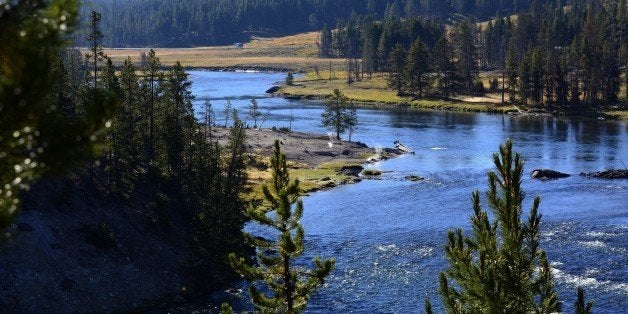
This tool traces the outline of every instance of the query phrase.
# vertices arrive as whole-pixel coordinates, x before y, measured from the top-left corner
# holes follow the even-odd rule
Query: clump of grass
[[[383,173],[379,170],[373,169],[367,169],[362,172],[362,174],[365,176],[381,176],[382,174]]]

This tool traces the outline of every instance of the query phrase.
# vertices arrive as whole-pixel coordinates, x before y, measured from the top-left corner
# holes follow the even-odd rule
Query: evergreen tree
[[[460,76],[463,80],[465,89],[468,94],[472,93],[474,88],[474,83],[478,76],[477,53],[475,45],[475,24],[470,21],[464,21],[456,28],[455,35],[455,41],[457,45],[457,59]]]
[[[372,74],[377,71],[378,67],[377,47],[379,39],[378,29],[375,23],[367,17],[367,21],[365,21],[363,30],[362,31],[362,45],[361,52],[363,67],[364,71],[368,74],[368,79],[372,78]]]
[[[226,100],[223,110],[223,113],[225,117],[225,123],[224,127],[226,128],[228,124],[229,118],[232,114],[232,110],[233,108],[231,103],[230,100]]]
[[[512,143],[509,139],[492,158],[498,173],[489,172],[489,190],[487,194],[487,202],[493,213],[494,221],[489,221],[489,214],[481,208],[479,191],[473,192],[473,207],[474,213],[471,219],[473,230],[469,237],[463,236],[462,229],[449,232],[445,250],[449,266],[447,270],[440,274],[440,292],[447,312],[452,313],[502,312],[511,313],[531,312],[540,313],[560,312],[561,308],[554,287],[552,274],[544,251],[539,248],[539,229],[541,216],[538,212],[539,198],[535,198],[527,221],[521,221],[522,207],[524,194],[521,188],[521,181],[523,173],[523,161],[520,155],[512,152]]]
[[[430,87],[429,76],[429,56],[427,47],[418,37],[410,48],[407,58],[405,71],[406,81],[408,89],[411,94],[422,98],[425,90]]]
[[[518,73],[519,80],[518,84],[520,88],[520,94],[522,104],[527,104],[532,92],[531,83],[531,78],[530,59],[528,54],[522,60],[519,67],[519,75]]]
[[[580,287],[578,287],[577,292],[577,300],[574,304],[575,306],[575,313],[578,314],[588,314],[592,313],[591,308],[592,310],[593,303],[592,301],[586,302],[585,301],[585,294],[584,290]]]
[[[325,24],[322,31],[321,31],[319,47],[319,56],[324,58],[333,56],[332,55],[332,33],[330,29],[327,24]]]
[[[248,114],[251,119],[253,119],[254,124],[253,128],[257,128],[257,120],[262,114],[262,113],[259,108],[259,105],[256,99],[251,99],[250,103],[248,107],[249,111]]]
[[[336,134],[336,139],[340,141],[340,135],[350,128],[355,128],[357,125],[357,118],[355,114],[355,108],[352,109],[352,106],[349,106],[347,97],[340,92],[340,90],[336,89],[328,98],[325,104],[325,109],[322,115],[322,122],[323,126],[332,128]]]
[[[388,60],[389,68],[388,85],[396,90],[399,96],[403,95],[404,77],[404,71],[406,60],[406,53],[403,47],[399,42],[391,52]]]
[[[314,259],[314,268],[309,270],[294,266],[294,260],[304,252],[304,230],[300,223],[303,212],[303,204],[300,198],[299,180],[290,181],[286,158],[281,152],[278,139],[275,143],[274,155],[271,159],[272,184],[263,186],[264,197],[270,208],[250,208],[247,212],[253,221],[278,231],[281,236],[274,242],[256,237],[245,232],[245,237],[248,243],[258,249],[257,260],[258,266],[250,266],[244,258],[237,258],[235,254],[230,254],[229,259],[233,268],[240,274],[249,280],[265,284],[271,294],[270,297],[253,285],[250,286],[251,298],[257,310],[263,313],[298,313],[303,311],[306,307],[311,294],[319,288],[332,270],[336,261],[332,259],[322,260],[318,258]]]
[[[437,88],[440,92],[442,97],[447,99],[453,94],[458,91],[461,83],[454,61],[453,49],[447,37],[443,36],[438,41],[435,47],[435,51],[432,55],[434,60],[437,84]]]
[[[89,33],[86,39],[90,46],[90,52],[86,54],[86,58],[90,61],[92,68],[93,81],[92,85],[93,89],[97,87],[98,71],[98,64],[104,60],[105,56],[102,43],[104,36],[100,30],[101,14],[93,10],[92,10],[90,14],[89,29]]]
[[[196,127],[192,124],[194,115],[192,105],[193,96],[190,89],[192,84],[179,61],[172,68],[167,74],[164,85],[165,117],[161,130],[160,138],[164,140],[164,145],[166,150],[167,162],[167,168],[170,175],[181,180],[184,178],[179,176],[183,173],[185,154],[184,155],[185,148],[189,146],[190,138],[191,134],[195,131]]]
[[[543,86],[542,82],[543,74],[543,63],[541,54],[536,47],[532,52],[530,64],[530,78],[531,92],[532,98],[535,104],[539,104],[542,100],[542,96]]]
[[[115,152],[116,164],[118,174],[116,177],[116,185],[121,193],[128,193],[133,190],[137,178],[135,168],[142,161],[144,161],[143,156],[138,148],[142,143],[141,130],[148,127],[135,119],[141,114],[140,105],[140,98],[139,79],[136,73],[137,70],[129,57],[124,62],[120,71],[120,105],[116,114],[114,122],[114,136],[116,140]]]
[[[153,49],[151,49],[148,54],[143,69],[143,79],[142,81],[145,92],[145,104],[142,115],[147,120],[148,130],[148,137],[145,144],[148,162],[152,162],[155,157],[155,134],[156,130],[155,125],[156,102],[158,97],[158,91],[159,85],[163,78],[163,74],[160,69],[161,65],[160,61]]]

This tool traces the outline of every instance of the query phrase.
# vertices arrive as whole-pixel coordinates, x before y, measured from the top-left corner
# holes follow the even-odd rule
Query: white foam
[[[391,244],[389,245],[379,245],[378,244],[377,249],[384,252],[394,249],[398,248],[397,247],[395,244]]]
[[[594,241],[579,241],[578,243],[586,247],[593,248],[601,248],[606,247],[608,246],[604,243],[598,240]]]
[[[595,278],[573,275],[564,272],[556,268],[552,268],[552,273],[558,281],[567,283],[576,286],[581,286],[586,288],[595,289],[601,289],[607,291],[614,291],[621,292],[628,295],[628,283],[614,283],[610,281],[603,280],[599,280]]]
[[[615,233],[608,233],[604,232],[592,231],[593,232],[588,232],[584,235],[591,237],[615,237],[619,235]]]

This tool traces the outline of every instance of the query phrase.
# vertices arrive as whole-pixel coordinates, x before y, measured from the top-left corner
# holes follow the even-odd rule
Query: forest
[[[618,101],[623,70],[628,66],[628,52],[626,2],[577,1],[565,8],[560,2],[543,4],[536,2],[529,8],[514,16],[500,16],[481,24],[472,19],[465,19],[452,26],[443,25],[431,19],[390,17],[383,20],[375,20],[370,16],[351,15],[347,20],[339,19],[336,30],[326,27],[321,31],[319,56],[336,57],[360,60],[361,67],[355,66],[355,71],[366,73],[369,78],[376,72],[389,72],[389,86],[398,91],[398,95],[426,96],[448,98],[453,94],[482,95],[487,91],[502,92],[502,101],[570,111],[584,111],[602,106],[615,105]],[[479,72],[494,71],[487,87],[480,81]]]
[[[443,23],[450,23],[473,16],[480,20],[495,16],[497,12],[507,15],[527,9],[534,3],[541,4],[557,2],[553,0],[503,0],[499,1],[475,0],[307,0],[192,0],[185,1],[149,0],[93,0],[82,7],[82,20],[87,21],[90,10],[96,10],[103,15],[102,27],[107,36],[104,43],[109,47],[182,47],[227,44],[246,41],[255,36],[267,37],[319,30],[326,24],[333,26],[339,18],[346,18],[353,13],[372,16],[376,19],[410,17],[420,15],[434,18]],[[76,39],[82,46],[85,42],[83,36],[78,35]],[[568,1],[559,1],[557,5],[565,5]],[[79,34],[85,34],[84,27]]]

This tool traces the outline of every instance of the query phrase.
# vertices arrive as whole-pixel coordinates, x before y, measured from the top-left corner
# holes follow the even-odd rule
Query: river
[[[540,196],[542,220],[541,247],[545,249],[552,264],[564,311],[572,312],[577,286],[585,287],[588,299],[595,301],[594,310],[599,313],[619,313],[628,309],[628,181],[585,178],[576,174],[623,167],[628,163],[628,124],[621,122],[528,116],[516,117],[489,114],[422,111],[408,109],[362,108],[358,110],[359,125],[352,138],[373,147],[391,147],[396,139],[417,151],[415,155],[408,155],[367,166],[385,171],[381,180],[368,180],[313,194],[304,198],[305,213],[302,221],[306,232],[306,260],[316,256],[337,258],[336,268],[325,286],[313,295],[307,311],[313,313],[414,313],[423,311],[423,299],[429,298],[437,310],[442,309],[438,291],[438,272],[445,268],[444,247],[447,229],[461,227],[469,231],[468,217],[472,214],[471,191],[487,191],[487,172],[492,169],[491,156],[508,137],[513,140],[515,150],[523,155],[526,162],[525,172],[540,168],[548,168],[571,174],[569,178],[551,181],[539,181],[524,177],[523,187],[526,192],[525,209],[529,209],[533,196]],[[226,99],[230,99],[245,121],[249,100],[256,97],[266,117],[261,127],[286,127],[293,116],[292,130],[319,133],[330,132],[320,125],[321,103],[269,97],[263,91],[284,78],[286,74],[190,71],[197,110],[205,100],[211,100],[217,121],[224,121],[222,110]],[[246,309],[250,307],[245,294],[228,298],[237,308]],[[409,182],[403,178],[414,174],[428,179],[421,182]],[[212,305],[197,305],[192,308],[199,312],[212,311]]]

